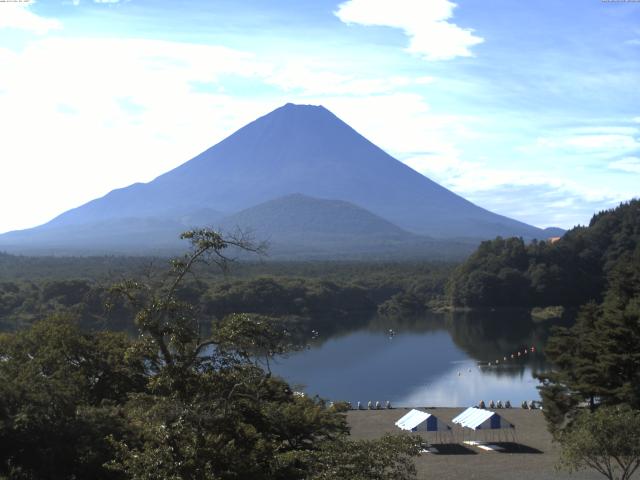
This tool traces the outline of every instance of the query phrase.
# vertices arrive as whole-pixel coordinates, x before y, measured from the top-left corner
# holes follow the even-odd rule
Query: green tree
[[[588,468],[594,469],[610,480],[629,480],[640,465],[640,412],[626,408],[608,407],[600,407],[594,412],[584,411],[580,413],[571,427],[560,435],[561,455],[559,466],[572,472],[578,471]]]
[[[577,307],[591,301],[601,302],[607,288],[611,272],[620,265],[621,259],[632,254],[640,241],[640,200],[633,200],[614,209],[594,215],[588,227],[577,227],[567,232],[558,242],[533,241],[527,245],[520,239],[512,238],[504,239],[499,237],[493,240],[483,242],[473,254],[453,272],[447,288],[449,302],[455,306],[483,307],[512,306],[528,307],[557,305]]]
[[[116,304],[120,313],[136,310],[137,339],[114,333],[83,331],[69,315],[57,315],[21,331],[0,335],[0,478],[38,480],[88,478],[123,480],[178,479],[182,480],[249,479],[358,478],[347,472],[372,472],[370,478],[410,478],[414,472],[411,457],[417,453],[418,440],[410,437],[364,442],[349,441],[345,415],[337,408],[328,407],[323,400],[296,395],[285,381],[272,375],[268,367],[269,358],[290,349],[290,337],[276,318],[252,314],[234,314],[207,322],[196,301],[204,289],[197,283],[185,284],[198,263],[214,263],[225,269],[227,249],[257,250],[242,239],[226,239],[215,232],[204,229],[182,234],[191,244],[191,252],[172,262],[170,271],[162,277],[149,276],[143,281],[127,281],[115,286],[112,293],[129,305]],[[70,304],[90,293],[80,281],[81,295],[76,296],[73,283],[51,284],[48,295]],[[343,477],[332,474],[338,464]]]
[[[247,250],[256,250],[244,241],[227,240],[211,230],[197,230],[182,235],[191,242],[192,249],[184,258],[173,261],[171,271],[162,284],[153,286],[127,281],[115,288],[140,309],[135,319],[142,335],[138,347],[150,370],[147,391],[131,396],[124,407],[127,422],[136,427],[137,437],[135,441],[112,439],[118,454],[109,467],[133,480],[158,478],[175,479],[294,479],[322,473],[325,464],[317,460],[345,450],[333,448],[334,442],[346,442],[347,427],[344,415],[327,407],[322,400],[295,395],[286,383],[261,367],[260,360],[287,349],[287,335],[268,317],[252,315],[232,315],[206,328],[198,308],[178,298],[179,286],[199,261],[213,261],[223,268],[226,264],[225,249],[233,246]],[[394,447],[399,456],[385,456],[384,466],[391,470],[406,462],[406,458],[414,453],[416,440],[409,439]],[[355,453],[362,447],[351,443],[344,443]],[[383,448],[386,441],[370,443]]]
[[[574,326],[569,329],[556,329],[546,348],[546,355],[554,366],[553,371],[543,375],[541,393],[545,407],[544,412],[553,433],[570,423],[582,403],[587,402],[592,411],[598,404],[613,405],[626,405],[640,410],[640,245],[633,255],[622,255],[609,274],[609,284],[605,299],[601,305],[590,303],[583,307]]]
[[[132,393],[142,391],[147,382],[143,360],[129,353],[130,340],[122,334],[107,332],[91,334],[83,333],[74,321],[65,316],[54,316],[24,331],[0,336],[0,444],[0,475],[7,475],[11,478],[46,479],[91,478],[122,478],[119,474],[104,469],[103,464],[113,458],[114,450],[106,440],[107,434],[121,439],[126,437],[128,428],[124,423],[118,406]]]

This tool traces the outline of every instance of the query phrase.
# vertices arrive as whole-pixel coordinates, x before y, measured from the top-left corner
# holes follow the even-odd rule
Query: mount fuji
[[[252,122],[189,161],[147,183],[138,183],[119,189],[60,215],[44,225],[0,235],[0,249],[13,253],[85,254],[90,253],[138,253],[180,248],[177,237],[180,231],[199,225],[252,230],[284,248],[295,246],[299,250],[322,251],[328,255],[357,250],[361,253],[399,248],[416,253],[422,246],[429,251],[452,241],[468,246],[499,235],[544,239],[551,235],[541,229],[481,208],[408,167],[379,148],[322,106],[287,104]]]

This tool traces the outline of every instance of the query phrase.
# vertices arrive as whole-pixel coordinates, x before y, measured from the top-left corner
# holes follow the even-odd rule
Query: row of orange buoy
[[[529,347],[531,348],[526,348],[522,351],[518,351],[518,352],[510,354],[510,357],[504,356],[503,358],[503,362],[507,362],[510,359],[517,359],[518,357],[522,357],[526,355],[530,352],[530,353],[534,353],[536,350],[534,346]],[[498,358],[494,363],[490,362],[489,361],[489,365],[493,364],[497,365],[501,362]]]

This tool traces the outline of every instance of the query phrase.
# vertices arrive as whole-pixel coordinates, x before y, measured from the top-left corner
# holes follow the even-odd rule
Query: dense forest
[[[541,393],[547,407],[545,414],[553,428],[561,428],[568,418],[572,419],[580,405],[588,404],[593,409],[598,405],[625,405],[640,411],[640,245],[637,245],[633,254],[623,256],[609,272],[603,302],[590,302],[581,307],[575,324],[569,328],[555,328],[546,350],[547,357],[556,367],[543,376],[544,384]]]
[[[336,324],[369,317],[377,312],[395,315],[406,313],[420,314],[432,306],[443,303],[445,286],[454,264],[441,263],[279,262],[233,262],[225,272],[198,264],[176,293],[181,300],[190,302],[207,318],[222,318],[231,313],[253,313],[276,316],[294,316],[301,320],[329,318]],[[80,326],[88,330],[107,330],[130,331],[134,328],[131,308],[112,295],[111,286],[126,278],[134,278],[141,283],[154,285],[163,279],[166,259],[126,257],[25,257],[2,254],[0,258],[0,330],[10,331],[25,327],[54,313],[68,313],[77,318]]]
[[[599,302],[604,298],[609,276],[619,265],[635,261],[633,255],[640,241],[640,200],[634,200],[610,210],[595,214],[587,227],[577,227],[569,231],[557,241],[534,241],[528,244],[518,238],[499,238],[483,242],[471,256],[453,272],[447,288],[448,302],[457,307],[540,307],[556,305],[577,307],[591,300]]]

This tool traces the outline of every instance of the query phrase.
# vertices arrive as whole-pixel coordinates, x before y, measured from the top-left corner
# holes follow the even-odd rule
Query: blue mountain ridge
[[[145,224],[149,224],[150,243],[171,245],[176,231],[185,226],[227,224],[224,219],[278,198],[287,198],[287,207],[310,198],[345,202],[354,206],[346,209],[354,215],[353,223],[366,222],[362,217],[375,216],[377,228],[406,236],[418,235],[441,239],[488,239],[498,235],[545,239],[550,235],[543,230],[491,212],[473,204],[408,167],[376,146],[322,106],[287,104],[252,122],[189,161],[147,183],[137,183],[118,190],[62,214],[42,226],[0,236],[0,249],[8,247],[9,252],[26,245],[72,250],[82,243],[87,249],[92,243],[108,250],[111,242],[126,250],[127,243],[145,242]],[[271,208],[253,216],[253,223],[272,226],[275,231],[283,220],[278,210]],[[310,227],[299,210],[298,220],[288,220],[287,233],[303,238]],[[314,228],[338,235],[335,225],[313,222]],[[315,202],[314,209],[329,207]],[[346,227],[352,222],[344,221],[341,227]],[[318,215],[328,221],[331,216]],[[300,229],[295,233],[296,221]]]

